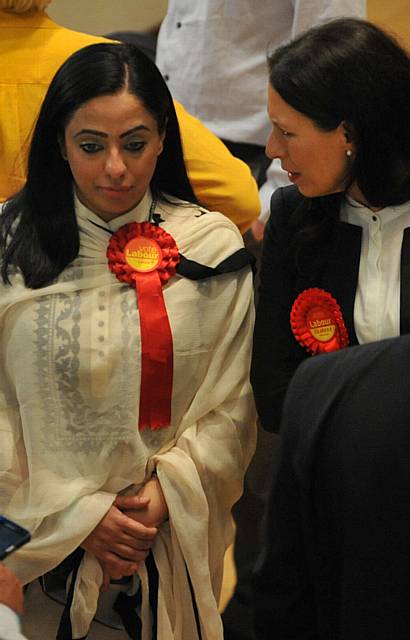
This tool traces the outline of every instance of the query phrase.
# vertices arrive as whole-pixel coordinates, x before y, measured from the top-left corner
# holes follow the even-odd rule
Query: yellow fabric
[[[243,234],[249,228],[260,212],[260,203],[257,186],[248,165],[232,155],[224,144],[202,124],[200,120],[188,113],[180,103],[174,101],[180,129],[184,153],[184,158],[191,184],[199,201],[209,210],[221,212],[231,219]]]
[[[67,57],[77,50],[90,44],[107,41],[103,38],[70,30],[56,24],[44,13],[16,15],[0,10],[0,201],[7,199],[23,186],[26,172],[26,155],[33,125],[48,86],[54,74]],[[176,103],[187,170],[195,193],[199,201],[211,210],[218,210],[226,215],[244,232],[258,215],[260,208],[257,186],[246,164],[233,157],[222,143],[196,119],[188,114],[180,104]]]
[[[26,168],[25,160],[32,128],[48,86],[54,74],[67,57],[77,50],[87,45],[104,41],[103,38],[83,34],[60,27],[50,20],[45,13],[25,14],[14,14],[0,11],[0,200],[4,200],[20,189],[24,184]]]

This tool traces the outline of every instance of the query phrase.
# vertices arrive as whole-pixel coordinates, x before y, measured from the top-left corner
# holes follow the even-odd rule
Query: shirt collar
[[[378,217],[382,226],[384,226],[394,220],[395,221],[400,217],[410,213],[410,201],[404,203],[400,205],[390,206],[385,207],[379,211],[375,212],[364,205],[356,201],[350,196],[346,194],[341,206],[341,220],[348,223],[363,226],[368,225],[376,215]]]

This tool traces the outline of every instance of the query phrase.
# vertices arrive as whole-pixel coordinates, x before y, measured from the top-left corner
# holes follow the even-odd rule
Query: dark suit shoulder
[[[342,195],[338,193],[314,198],[308,198],[301,194],[295,185],[291,185],[275,190],[271,198],[270,208],[271,212],[267,225],[267,230],[271,229],[282,230],[288,233],[290,237],[293,236],[306,227],[320,227],[324,223],[327,227],[339,218],[339,214]]]
[[[302,196],[294,185],[277,189],[272,195],[270,207],[271,212],[265,228],[264,241],[265,247],[275,247],[275,251],[280,251],[283,249],[285,253],[284,259],[295,235],[301,227],[301,221],[305,218],[309,208],[309,200]]]
[[[333,416],[336,408],[345,402],[345,413],[356,412],[358,407],[363,407],[363,414],[374,415],[375,406],[383,414],[383,406],[387,401],[391,407],[403,405],[400,399],[406,397],[407,381],[407,373],[410,368],[410,336],[402,336],[362,345],[357,345],[331,353],[308,358],[298,367],[289,386],[284,405],[284,420],[293,438],[297,439],[310,430],[326,423],[329,416]]]
[[[271,197],[270,208],[271,213],[270,218],[273,224],[277,221],[289,219],[293,212],[300,207],[308,208],[309,200],[302,195],[294,185],[291,185],[286,187],[282,187],[275,190]]]
[[[295,209],[302,202],[306,202],[308,199],[300,193],[295,185],[290,185],[288,186],[279,188],[274,191],[271,198],[271,211],[277,208],[283,209],[284,208],[289,212]]]

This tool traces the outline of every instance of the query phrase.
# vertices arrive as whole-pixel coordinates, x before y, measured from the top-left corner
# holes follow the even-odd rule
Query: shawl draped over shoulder
[[[169,520],[161,525],[152,550],[159,574],[158,633],[159,639],[194,640],[198,638],[189,585],[191,581],[203,640],[215,640],[224,637],[218,609],[225,549],[232,541],[231,507],[241,495],[244,473],[254,449],[255,415],[249,380],[249,370],[253,317],[252,275],[249,267],[195,281],[177,274],[162,288],[173,337],[174,361],[171,424],[161,430],[138,429],[141,347],[138,309],[135,290],[118,281],[107,267],[106,251],[110,233],[128,222],[146,220],[152,200],[149,192],[135,209],[106,224],[77,201],[76,205],[80,236],[80,254],[52,284],[36,290],[26,288],[19,272],[11,274],[12,286],[0,284],[0,511],[32,532],[32,541],[8,558],[7,563],[26,584],[53,568],[77,548],[107,512],[118,493],[139,489],[155,470],[169,508]],[[188,259],[214,268],[243,247],[241,234],[227,218],[192,205],[160,203],[156,207],[163,228],[174,237],[180,252]],[[78,575],[71,613],[73,637],[84,637],[95,613],[102,576],[99,564],[93,556],[85,552]],[[145,566],[139,571],[143,592],[143,639],[149,639]]]

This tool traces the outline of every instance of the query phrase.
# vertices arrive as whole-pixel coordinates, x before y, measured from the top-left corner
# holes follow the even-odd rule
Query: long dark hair
[[[23,189],[5,204],[0,220],[0,251],[2,255],[1,274],[4,282],[9,282],[9,266],[20,268],[27,287],[36,288],[43,286],[58,276],[65,267],[79,254],[79,235],[74,206],[73,180],[69,164],[62,158],[59,142],[72,115],[82,104],[98,96],[115,94],[125,88],[140,100],[156,121],[160,133],[166,132],[163,150],[159,157],[150,186],[154,197],[166,199],[166,195],[194,202],[196,199],[186,172],[178,123],[172,99],[165,82],[155,64],[136,47],[128,44],[101,43],[85,47],[68,58],[53,78],[43,102],[33,134],[28,160],[27,180]]]
[[[355,182],[371,206],[378,207],[402,204],[410,199],[410,137],[409,116],[410,94],[410,55],[391,37],[375,25],[363,20],[341,18],[311,29],[289,43],[275,50],[268,58],[271,85],[289,105],[298,111],[311,118],[318,128],[327,131],[335,129],[343,121],[355,148],[355,156],[350,168],[349,183]]]

